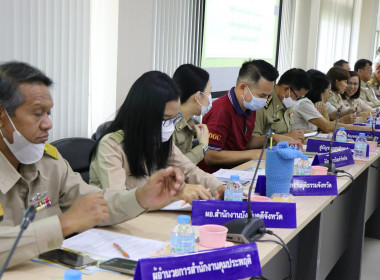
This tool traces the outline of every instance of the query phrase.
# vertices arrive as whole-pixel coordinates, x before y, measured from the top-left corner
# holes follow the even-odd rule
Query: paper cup
[[[369,151],[372,152],[376,152],[377,144],[378,144],[377,141],[367,141],[367,143],[369,146]]]
[[[312,175],[327,175],[328,168],[324,166],[312,166]]]
[[[209,224],[207,225],[203,225],[199,227],[199,244],[204,247],[211,248],[220,248],[225,247],[226,243],[226,239],[228,230],[226,227],[219,225]]]

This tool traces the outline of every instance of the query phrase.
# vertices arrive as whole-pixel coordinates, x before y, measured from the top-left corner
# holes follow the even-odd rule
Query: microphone
[[[7,267],[12,256],[15,250],[23,232],[33,220],[35,216],[36,212],[35,207],[36,206],[30,205],[24,212],[22,220],[20,227],[21,227],[20,231],[3,265],[0,271],[0,280],[2,276]]]
[[[332,138],[330,142],[329,155],[329,161],[328,163],[320,164],[320,166],[323,166],[328,167],[328,172],[330,172],[334,174],[336,173],[336,169],[335,165],[332,161],[331,153],[332,151],[332,147],[335,136],[334,137],[336,129],[339,117],[341,112],[342,106],[337,109],[337,115],[334,127]]]
[[[269,138],[272,133],[272,129],[270,126],[266,134],[265,142],[262,149],[256,168],[252,181],[249,188],[248,199],[248,217],[246,218],[235,219],[228,222],[223,225],[228,228],[227,236],[227,240],[230,241],[240,243],[251,243],[260,238],[264,234],[265,230],[265,225],[262,219],[257,217],[253,217],[251,209],[251,195],[254,182],[261,162],[262,158],[264,152]]]

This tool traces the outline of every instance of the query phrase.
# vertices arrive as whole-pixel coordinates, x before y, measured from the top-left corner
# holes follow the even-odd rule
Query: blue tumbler
[[[294,165],[294,159],[302,156],[302,152],[293,148],[289,146],[288,142],[281,142],[276,146],[271,149],[267,148],[266,153],[265,167],[266,181],[266,196],[269,197],[274,193],[284,193],[289,194],[290,188],[290,183],[293,175]]]

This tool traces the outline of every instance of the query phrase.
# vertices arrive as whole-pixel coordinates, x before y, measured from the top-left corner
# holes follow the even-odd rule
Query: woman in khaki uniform
[[[133,84],[124,102],[120,108],[114,120],[104,134],[97,142],[92,154],[92,159],[90,169],[90,183],[105,189],[111,188],[116,189],[130,189],[139,188],[145,184],[149,176],[157,170],[169,166],[176,166],[184,173],[186,185],[183,194],[177,198],[191,203],[193,199],[211,199],[213,193],[217,198],[224,192],[224,185],[212,175],[204,172],[194,165],[172,142],[172,135],[176,124],[183,118],[179,112],[180,104],[180,91],[174,81],[167,75],[158,71],[152,71],[144,74]]]
[[[209,132],[206,124],[195,124],[192,118],[194,116],[204,115],[212,108],[211,87],[211,82],[209,79],[209,75],[205,70],[190,64],[184,64],[177,68],[173,76],[173,80],[177,83],[181,91],[181,102],[180,111],[183,116],[182,120],[175,126],[175,130],[173,134],[174,143],[181,151],[188,158],[196,165],[204,158],[208,151]],[[194,133],[196,135],[199,143],[193,148]]]

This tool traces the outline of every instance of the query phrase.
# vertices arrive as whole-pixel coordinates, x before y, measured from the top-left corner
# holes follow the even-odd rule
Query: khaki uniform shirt
[[[126,155],[123,149],[123,142],[124,138],[123,131],[119,131],[105,135],[99,143],[96,154],[92,160],[90,167],[90,183],[95,185],[103,189],[133,189],[141,187],[146,183],[149,177],[145,176],[141,178],[134,177],[131,173]],[[191,184],[200,184],[212,191],[216,190],[217,187],[224,183],[215,178],[217,177],[203,171],[196,166],[174,145],[172,145],[172,149],[167,166],[174,166],[179,168],[185,175],[185,182]]]
[[[365,103],[373,108],[379,107],[380,106],[380,102],[377,98],[374,91],[371,87],[369,83],[365,83],[364,81],[361,81],[361,84],[360,97]]]
[[[272,126],[273,131],[277,134],[282,134],[290,132],[292,129],[293,118],[292,120],[293,111],[292,107],[287,109],[282,103],[278,97],[274,89],[268,98],[265,106],[261,109],[256,112],[256,116],[255,127],[252,135],[258,136],[265,135],[269,127]]]
[[[368,82],[368,83],[372,88],[375,92],[376,96],[380,96],[380,86],[378,81],[374,74],[373,73],[369,81]]]
[[[183,118],[176,126],[173,135],[173,139],[174,143],[187,158],[196,165],[204,158],[204,152],[202,146],[198,145],[193,148],[192,146],[194,138],[194,122],[191,118],[188,122]]]
[[[67,210],[76,200],[85,195],[91,193],[102,192],[99,188],[86,184],[78,173],[74,173],[69,165],[53,146],[46,144],[45,153],[40,161],[34,164],[27,165],[19,164],[19,172],[13,167],[0,151],[0,207],[3,211],[3,215],[0,221],[0,263],[3,264],[12,246],[19,231],[24,210],[30,205],[39,206],[34,220],[24,232],[20,241],[10,262],[10,267],[37,256],[41,253],[61,246],[63,239],[60,223],[58,216]],[[136,199],[135,192],[106,190],[104,196],[108,203],[110,218],[100,225],[108,225],[118,223],[135,217],[147,210],[140,206]]]

